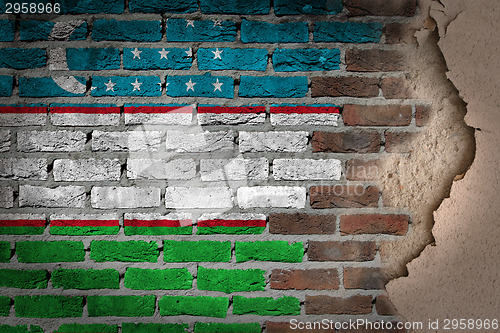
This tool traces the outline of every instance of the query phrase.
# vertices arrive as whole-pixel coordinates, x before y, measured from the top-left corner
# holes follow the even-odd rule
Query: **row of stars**
[[[106,87],[106,91],[110,91],[115,92],[114,87],[117,84],[110,79],[107,83],[103,83]],[[185,83],[186,87],[186,93],[190,90],[195,91],[194,86],[198,83],[192,81],[191,77],[188,82]],[[218,77],[215,82],[211,84],[214,86],[214,92],[218,90],[218,91],[222,92],[221,88],[223,84],[221,81],[220,83]],[[135,82],[130,83],[133,87],[133,91],[141,91],[140,87],[142,84],[142,82],[138,82],[138,80],[136,77]],[[168,85],[171,83],[166,83],[166,87],[168,91]],[[92,87],[92,90],[97,89],[96,87]],[[161,86],[161,83],[158,84]]]
[[[138,48],[133,49],[135,50],[130,50],[133,55],[133,59],[137,59],[135,58],[141,59],[140,55],[143,51],[138,50]],[[162,50],[158,51],[160,55],[160,60],[164,58],[164,59],[168,60],[168,53],[171,51],[166,51],[163,47]],[[214,60],[217,59],[221,59],[222,61],[221,54],[222,52],[223,54],[223,50],[218,50],[220,49],[216,48],[216,51],[211,51],[214,55]],[[192,48],[188,48],[190,49],[186,51],[184,51],[187,55],[189,57],[193,57]]]

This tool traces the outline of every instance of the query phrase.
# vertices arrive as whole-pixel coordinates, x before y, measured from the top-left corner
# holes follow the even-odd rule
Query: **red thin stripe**
[[[266,227],[266,220],[231,220],[215,219],[213,220],[204,220],[198,221],[198,227],[216,227],[220,226],[225,227]]]
[[[45,220],[35,220],[21,219],[19,220],[0,220],[0,227],[44,227],[45,225]]]
[[[141,220],[133,219],[131,220],[124,220],[124,226],[137,227],[178,227],[187,226],[192,224],[192,220]]]
[[[43,106],[31,107],[11,106],[1,106],[0,109],[0,113],[46,113],[47,111],[47,107]]]
[[[70,227],[106,227],[119,226],[119,221],[117,220],[52,220],[51,222],[51,226]]]
[[[120,113],[120,108],[118,107],[77,107],[70,106],[66,107],[50,107],[50,113],[59,114],[65,114],[69,113],[71,114],[75,113],[86,114],[113,114]]]
[[[271,113],[281,113],[290,114],[295,113],[304,114],[327,113],[340,113],[340,107],[325,107],[303,106],[280,106],[278,107],[271,107],[270,110]]]
[[[252,106],[236,107],[232,107],[214,106],[204,107],[200,106],[199,108],[198,106],[198,113],[210,113],[217,114],[236,113],[240,114],[249,113],[265,113],[265,107],[263,106]]]
[[[124,112],[130,114],[144,113],[149,114],[162,113],[192,113],[193,107],[191,106],[129,106],[124,108]]]

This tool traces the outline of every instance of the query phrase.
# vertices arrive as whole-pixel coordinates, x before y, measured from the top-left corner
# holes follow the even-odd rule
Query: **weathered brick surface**
[[[80,131],[70,131],[62,130],[60,131],[22,131],[17,133],[17,146],[19,151],[26,152],[64,152],[81,151],[84,149],[86,141],[86,134]]]
[[[375,106],[353,105],[344,105],[343,117],[344,123],[349,126],[406,126],[410,124],[412,115],[411,106],[398,106],[393,105]]]
[[[388,2],[381,0],[343,0],[343,4],[348,10],[350,15],[355,16],[365,15],[380,16],[410,16],[414,15],[416,10],[417,4],[416,0]]]
[[[310,241],[309,243],[308,256],[309,260],[316,261],[370,261],[374,259],[377,248],[375,242],[345,241],[342,242],[338,241]]]
[[[376,298],[375,304],[376,310],[379,315],[394,316],[398,315],[398,313],[395,307],[390,300],[388,296],[384,295],[381,295]]]
[[[385,71],[389,72],[394,71],[401,71],[405,69],[406,65],[406,60],[400,51],[369,49],[365,50],[351,49],[346,51],[346,63],[348,71],[359,72],[372,72]]]
[[[302,187],[257,186],[255,187],[239,187],[237,193],[238,204],[240,208],[244,209],[256,207],[269,208],[273,207],[288,208],[296,208],[300,209],[305,207],[306,189]]]
[[[419,133],[407,132],[385,132],[385,150],[389,153],[406,153],[411,152],[415,148],[418,141],[416,140]]]
[[[290,289],[303,290],[307,289],[320,290],[324,290],[339,289],[339,279],[337,269],[321,269],[299,270],[290,270],[276,269],[272,271],[270,285],[272,289]]]
[[[39,180],[43,180],[47,179],[47,159],[15,159],[11,158],[7,159],[2,158],[0,161],[0,180],[17,180],[24,179]]]
[[[317,296],[306,296],[305,304],[306,314],[352,314],[350,315],[368,314],[372,312],[372,297],[370,296],[355,295],[348,298],[334,297],[323,295]]]
[[[91,203],[92,207],[101,209],[124,208],[137,208],[141,207],[145,208],[156,207],[160,206],[160,189],[153,187],[93,187],[91,193]]]
[[[361,208],[376,207],[378,206],[379,190],[376,186],[370,186],[366,187],[361,185],[336,185],[334,186],[316,186],[310,188],[310,204],[312,208],[322,209],[323,208]]]
[[[383,289],[385,284],[385,280],[380,269],[378,268],[352,267],[345,267],[344,270],[344,287],[347,289]]]
[[[333,159],[325,160],[303,159],[275,159],[273,162],[273,176],[275,180],[339,180],[341,175],[341,161]]]
[[[154,180],[163,179],[183,179],[187,180],[195,177],[196,170],[196,166],[193,159],[180,159],[168,161],[167,160],[147,159],[127,159],[127,178],[132,179],[150,179]]]
[[[281,213],[279,214],[273,214],[269,216],[269,232],[277,234],[331,234],[335,233],[336,225],[336,215],[313,215],[301,213],[285,214],[287,213]]]
[[[416,109],[415,118],[416,122],[416,126],[420,127],[428,125],[430,121],[431,113],[431,107],[429,106],[421,105],[417,105],[415,109]]]
[[[365,181],[368,180],[375,180],[379,177],[381,173],[381,169],[380,160],[368,160],[355,159],[347,161],[346,169],[346,178],[349,180]]]
[[[375,78],[345,77],[312,77],[312,96],[315,97],[327,96],[336,97],[344,96],[357,97],[377,97],[379,94],[379,79]]]
[[[341,216],[340,225],[340,232],[345,235],[350,234],[379,234],[404,235],[407,233],[409,224],[409,216],[405,215],[377,214],[362,214],[358,215],[345,215]]]
[[[119,180],[121,173],[121,167],[118,159],[84,159],[76,160],[63,159],[59,160],[55,160],[53,166],[54,181],[106,181]]]
[[[234,159],[204,159],[200,161],[200,165],[201,181],[208,181],[233,180],[248,180],[246,179],[264,180],[268,179],[269,165],[267,158],[246,159],[240,158]]]
[[[229,208],[233,207],[233,193],[231,189],[226,187],[197,187],[199,188],[191,187],[167,187],[165,194],[165,203],[167,208],[210,208],[214,209],[219,208]]]
[[[359,132],[314,132],[312,139],[312,144],[313,152],[351,153],[375,153],[379,152],[381,144],[381,139],[378,133],[369,131]]]
[[[383,95],[387,99],[409,99],[414,97],[414,93],[410,85],[409,79],[403,78],[385,78],[381,80],[381,87]]]
[[[60,186],[53,188],[49,188],[40,186],[22,185],[19,189],[19,207],[41,207],[64,208],[82,208],[85,206],[86,194],[84,186]]]
[[[240,152],[300,152],[306,150],[308,132],[247,132],[243,131],[239,133],[239,146]]]

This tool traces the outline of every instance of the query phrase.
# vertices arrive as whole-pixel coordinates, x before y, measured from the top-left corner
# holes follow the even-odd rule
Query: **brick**
[[[340,49],[314,49],[310,48],[298,49],[283,49],[277,48],[273,53],[272,59],[273,67],[276,72],[314,71],[323,71],[340,70]]]
[[[59,76],[55,77],[19,77],[19,97],[81,97],[85,95],[87,89],[86,86],[86,78],[81,76]]]
[[[272,76],[264,76],[260,77],[243,75],[240,79],[239,94],[240,97],[245,97],[250,98],[254,97],[277,98],[296,98],[305,97],[308,91],[308,82],[307,77],[303,76],[284,77]]]
[[[165,333],[185,333],[189,325],[187,324],[175,324],[169,323],[165,324],[147,323],[122,323],[122,333],[148,333],[152,332]]]
[[[117,261],[120,262],[157,262],[159,253],[158,249],[158,245],[156,242],[136,241],[118,241],[92,240],[90,247],[90,259],[99,262]]]
[[[89,333],[93,332],[108,333],[118,333],[118,325],[94,324],[63,324],[53,333],[72,333],[89,332]]]
[[[178,70],[186,70],[191,68],[193,58],[188,55],[189,48],[130,48],[124,48],[123,55],[123,59],[124,69],[137,70],[175,69]]]
[[[76,317],[82,317],[84,297],[80,296],[73,296],[40,295],[42,296],[16,296],[14,300],[15,311],[16,317],[33,318],[53,318]]]
[[[166,81],[167,86],[166,95],[173,97],[199,97],[222,98],[234,98],[234,79],[228,76],[213,76],[209,73],[202,75],[180,76],[167,76]]]
[[[0,214],[0,234],[17,235],[38,235],[43,234],[46,225],[45,216],[41,214]]]
[[[417,105],[415,108],[415,114],[416,126],[420,127],[429,125],[431,118],[431,114],[432,110],[431,107],[422,105]]]
[[[278,213],[269,215],[269,232],[272,234],[297,234],[295,235],[304,234],[334,234],[336,227],[336,215],[315,215],[300,213]]]
[[[383,24],[374,22],[370,23],[352,22],[315,22],[314,27],[314,42],[327,42],[350,43],[375,43],[380,42]]]
[[[294,208],[301,209],[305,208],[306,189],[302,187],[284,186],[255,186],[253,187],[241,187],[237,189],[237,198],[239,207],[243,209],[254,208]]]
[[[117,214],[52,214],[50,217],[50,235],[73,235],[80,236],[103,235],[116,235],[119,231],[119,219]]]
[[[307,14],[311,15],[332,14],[337,14],[343,11],[342,1],[340,0],[327,1],[327,2],[319,0],[277,0],[273,2],[274,12],[277,16],[284,15],[300,15]]]
[[[74,104],[67,103],[63,104],[50,104],[50,117],[52,125],[61,126],[103,126],[107,125],[114,126],[118,125],[120,120],[120,108],[113,104]]]
[[[92,151],[130,151],[134,152],[139,151],[157,151],[161,142],[162,135],[163,135],[161,131],[136,131],[114,132],[92,131]]]
[[[241,41],[244,43],[304,43],[308,42],[308,24],[305,22],[296,22],[275,24],[258,21],[251,21],[244,19],[241,25]]]
[[[351,49],[346,51],[346,65],[348,71],[361,72],[395,71],[402,71],[408,66],[404,56],[400,51],[390,50],[367,49],[365,50]]]
[[[376,310],[379,315],[390,316],[395,316],[399,315],[397,310],[390,300],[388,296],[384,295],[381,295],[376,298],[375,304]]]
[[[45,49],[35,48],[2,48],[0,51],[0,68],[27,69],[31,69],[44,67],[46,64],[46,53]]]
[[[165,194],[165,202],[166,208],[175,208],[179,209],[186,208],[233,208],[233,191],[228,187],[167,187]]]
[[[12,187],[7,187],[3,186],[1,187],[0,188],[0,208],[13,208],[14,196],[13,194],[14,190]]]
[[[25,263],[41,263],[64,262],[80,262],[84,261],[85,255],[83,242],[79,241],[21,241],[16,243],[16,253],[18,257],[18,262]]]
[[[40,186],[22,185],[19,188],[19,207],[40,207],[63,208],[81,208],[85,207],[86,194],[84,186],[60,186],[53,188],[49,188]]]
[[[389,153],[408,153],[412,151],[415,147],[419,133],[411,132],[385,132],[385,150]]]
[[[181,153],[188,152],[188,153],[222,151],[232,150],[235,148],[234,141],[234,132],[230,130],[228,131],[222,131],[212,132],[206,131],[193,133],[189,133],[184,131],[172,130],[168,130],[166,136],[166,149]]]
[[[310,187],[310,206],[315,209],[336,208],[361,208],[378,207],[378,202],[380,194],[378,187],[374,186],[352,185],[335,185],[331,186],[314,186]]]
[[[6,269],[0,269],[0,286],[9,288],[30,289],[43,289],[47,288],[48,284],[49,276],[48,272],[44,270],[28,270]]]
[[[292,333],[296,332],[299,327],[299,323],[291,324],[289,321],[285,322],[274,322],[266,321],[265,324],[267,333]],[[334,331],[329,328],[324,329],[310,328],[304,328],[307,326],[303,326],[305,327],[299,331],[305,333],[330,333]],[[313,326],[308,326],[311,327]]]
[[[381,87],[383,95],[386,99],[409,99],[414,98],[414,94],[409,82],[408,79],[400,78],[385,78],[381,80]]]
[[[76,70],[80,71],[91,70],[107,70],[120,69],[120,54],[119,49],[111,48],[56,48],[49,51],[49,66],[50,70]]]
[[[87,23],[83,20],[73,20],[62,22],[39,21],[33,20],[23,21],[20,22],[20,41],[52,40],[57,41],[66,41],[85,40],[87,33]]]
[[[385,42],[388,44],[414,44],[418,41],[415,36],[416,28],[415,28],[408,24],[394,23],[389,23],[384,26],[383,33],[385,37]]]
[[[10,242],[6,241],[0,241],[0,263],[6,263],[10,262],[11,254],[11,246]]]
[[[102,317],[106,316],[129,317],[152,317],[155,311],[155,295],[148,295],[146,296],[87,296],[87,305],[89,317]]]
[[[268,51],[264,49],[248,48],[250,49],[222,48],[201,48],[197,50],[198,68],[201,70],[240,70],[265,71],[267,67]]]
[[[229,304],[229,299],[225,297],[195,296],[163,296],[159,302],[159,310],[161,316],[172,316],[187,315],[196,316],[213,317],[224,318],[226,317]]]
[[[290,290],[288,289],[303,290],[335,290],[339,289],[339,280],[338,271],[335,269],[319,269],[299,270],[277,269],[273,269],[270,279],[270,285],[271,289]]]
[[[140,20],[130,21],[120,21],[112,19],[111,20],[103,19],[94,20],[92,34],[92,39],[95,41],[120,41],[143,42],[156,42],[160,41],[162,37],[161,28],[161,21],[157,20],[151,21]]]
[[[0,20],[0,42],[10,42],[14,41],[15,33],[15,21],[11,20]]]
[[[344,107],[343,116],[344,124],[348,126],[407,126],[411,123],[412,113],[411,106],[407,105],[382,105],[376,106],[354,105],[345,105]]]
[[[236,27],[235,23],[230,21],[198,20],[189,20],[177,18],[169,18],[167,21],[166,35],[167,41],[172,42],[234,42],[236,38]]]
[[[261,234],[265,230],[266,222],[266,216],[262,214],[249,214],[231,213],[227,214],[211,213],[200,215],[197,222],[197,235],[224,234],[234,234],[238,235],[245,234]]]
[[[306,150],[308,139],[308,132],[302,131],[293,132],[289,131],[261,132],[253,132],[239,131],[239,150],[241,153],[250,152],[275,152],[279,153],[294,152],[302,152]]]
[[[266,282],[264,276],[265,270],[257,269],[248,269],[244,270],[238,269],[212,269],[201,267],[199,265],[197,273],[197,286],[199,290],[204,290],[219,291],[227,293],[249,291],[265,291]]]
[[[47,180],[47,160],[43,158],[36,159],[30,158],[0,158],[0,180]]]
[[[155,13],[159,14],[170,13],[190,13],[194,12],[198,10],[198,4],[196,0],[165,1],[159,0],[155,0],[146,2],[138,0],[129,0],[129,11],[132,13]]]
[[[182,241],[164,240],[164,262],[229,262],[231,258],[231,242],[227,241],[222,242],[202,240],[203,241]]]
[[[55,181],[116,181],[120,179],[121,171],[120,161],[117,159],[95,159],[80,159],[76,160],[64,159],[58,159],[53,162],[53,175]]]
[[[298,298],[286,296],[274,299],[271,297],[260,297],[248,298],[240,296],[233,296],[233,314],[240,315],[246,315],[275,316],[296,315],[300,315],[300,302]]]
[[[343,0],[343,4],[348,10],[350,16],[359,16],[363,15],[378,16],[413,16],[416,11],[416,0],[389,2],[382,0]]]
[[[346,180],[362,181],[375,180],[379,178],[381,171],[381,167],[380,160],[369,160],[353,159],[346,162]]]
[[[87,270],[83,269],[57,269],[52,272],[51,278],[52,284],[54,288],[73,289],[85,290],[96,289],[119,289],[119,273],[117,270],[111,269],[96,270],[92,269]]]
[[[288,262],[302,262],[302,259],[304,251],[302,242],[289,243],[286,241],[266,241],[244,242],[237,242],[235,244],[235,254],[237,262],[244,262],[252,260],[259,261]]]
[[[64,14],[94,14],[100,13],[119,14],[123,13],[124,9],[124,4],[123,0],[105,0],[97,2],[89,1],[91,2],[83,2],[76,0],[67,0],[61,3],[61,13]]]
[[[233,159],[204,159],[200,160],[200,172],[202,181],[243,180],[268,180],[269,164],[267,158],[257,158],[251,159],[235,158]]]
[[[268,14],[270,10],[270,0],[255,0],[251,1],[237,0],[230,0],[226,1],[216,0],[201,0],[201,12],[207,14],[228,14],[251,15]]]
[[[375,153],[379,152],[381,144],[380,135],[376,132],[318,132],[314,132],[312,139],[312,144],[313,152],[340,153]]]
[[[374,260],[377,251],[377,247],[375,242],[344,241],[340,242],[336,241],[308,241],[309,246],[307,254],[310,261],[355,261],[357,262]]]
[[[196,174],[196,165],[194,159],[179,159],[171,160],[149,159],[127,159],[127,179],[139,179],[158,180],[162,179],[185,180],[193,179]]]
[[[128,125],[132,124],[136,125],[140,124],[163,125],[191,125],[193,111],[195,106],[186,104],[124,104],[125,120],[125,124]]]
[[[360,214],[358,215],[345,215],[341,216],[340,225],[340,230],[342,235],[369,234],[388,234],[401,236],[407,234],[409,223],[409,215],[385,214]]]
[[[346,298],[328,296],[324,295],[312,296],[306,295],[305,304],[305,310],[306,314],[316,315],[317,314],[348,314],[353,315],[370,314],[372,311],[372,296],[357,295]]]
[[[332,159],[325,160],[321,159],[274,159],[273,164],[273,176],[275,180],[340,180],[341,172],[342,169],[340,160]]]
[[[154,97],[161,96],[161,79],[157,76],[114,76],[110,77],[94,76],[92,78],[92,83],[91,96],[97,97],[104,96],[131,96]]]
[[[12,94],[14,83],[13,78],[14,77],[10,76],[1,75],[0,78],[0,97],[10,97]]]
[[[338,121],[340,114],[340,109],[338,106],[331,104],[314,104],[310,105],[302,104],[275,104],[270,106],[270,118],[272,126],[302,126],[306,125],[323,126],[338,126]]]
[[[10,130],[0,130],[0,152],[6,152],[10,150],[11,140],[11,134]],[[0,115],[0,119],[2,119],[2,124],[4,124],[3,122],[3,118],[1,113]]]
[[[255,322],[253,323],[228,323],[230,324],[222,323],[208,323],[198,322],[195,324],[194,331],[196,333],[219,333],[223,332],[246,333],[257,333],[261,332],[261,328],[260,324]]]
[[[0,330],[5,333],[20,333],[39,332],[37,333],[44,332],[42,328],[38,326],[30,324],[28,329],[28,325],[20,325],[14,326],[4,325],[0,325]]]
[[[380,268],[354,267],[344,267],[344,287],[347,289],[363,289],[367,290],[376,289],[383,289],[385,285],[385,279],[381,272]]]
[[[177,290],[192,289],[193,277],[186,268],[156,269],[148,269],[132,268],[128,267],[125,273],[125,277],[124,284],[126,288],[137,290]]]
[[[311,77],[312,88],[311,89],[312,97],[320,97],[324,96],[339,97],[345,96],[362,98],[373,97],[379,97],[379,78],[341,77]]]
[[[188,213],[171,213],[163,215],[156,213],[126,213],[124,216],[124,232],[126,236],[135,235],[192,235],[192,215]]]
[[[60,131],[22,131],[17,133],[17,146],[19,151],[26,152],[64,152],[81,151],[84,149],[86,141],[86,133],[79,131],[70,131],[62,130]]]
[[[0,296],[0,317],[5,316],[9,316],[10,312],[11,304],[11,298],[7,296]]]

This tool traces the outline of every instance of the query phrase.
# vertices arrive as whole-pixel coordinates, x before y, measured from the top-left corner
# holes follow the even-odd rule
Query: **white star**
[[[91,91],[95,90],[96,89],[98,88],[93,86],[91,87]]]
[[[189,27],[190,26],[194,28],[194,20],[186,20],[187,24],[186,27]]]
[[[221,27],[221,20],[213,20],[214,24],[213,27],[217,27],[215,26]]]
[[[131,83],[133,86],[133,91],[137,91],[136,90],[140,91],[140,87],[142,84],[143,83],[139,83],[137,79],[137,77],[135,81],[136,82]]]
[[[192,57],[193,56],[192,49],[193,48],[189,48],[187,51],[183,51],[187,54],[188,57]]]
[[[137,58],[136,57],[140,59],[140,54],[144,51],[139,51],[136,47],[135,49],[131,51],[134,56],[133,59]]]
[[[221,56],[220,56],[223,51],[219,51],[217,47],[216,50],[217,51],[210,51],[214,54],[214,58],[212,59],[221,59]]]
[[[109,91],[110,90],[114,92],[114,87],[116,84],[117,83],[113,83],[111,80],[110,78],[108,83],[104,83],[106,86],[106,91]]]
[[[222,87],[223,83],[220,83],[218,79],[217,80],[214,84],[213,82],[214,88],[214,93],[217,89],[218,90],[221,92],[222,92],[221,89],[221,85]]]
[[[167,56],[170,51],[166,51],[163,47],[161,51],[157,51],[160,53],[160,61],[163,57],[164,58],[168,60],[168,56]]]
[[[194,93],[194,85],[197,83],[193,83],[191,77],[188,83],[187,81],[186,83],[185,83],[187,87],[186,91],[189,91],[191,89]]]

